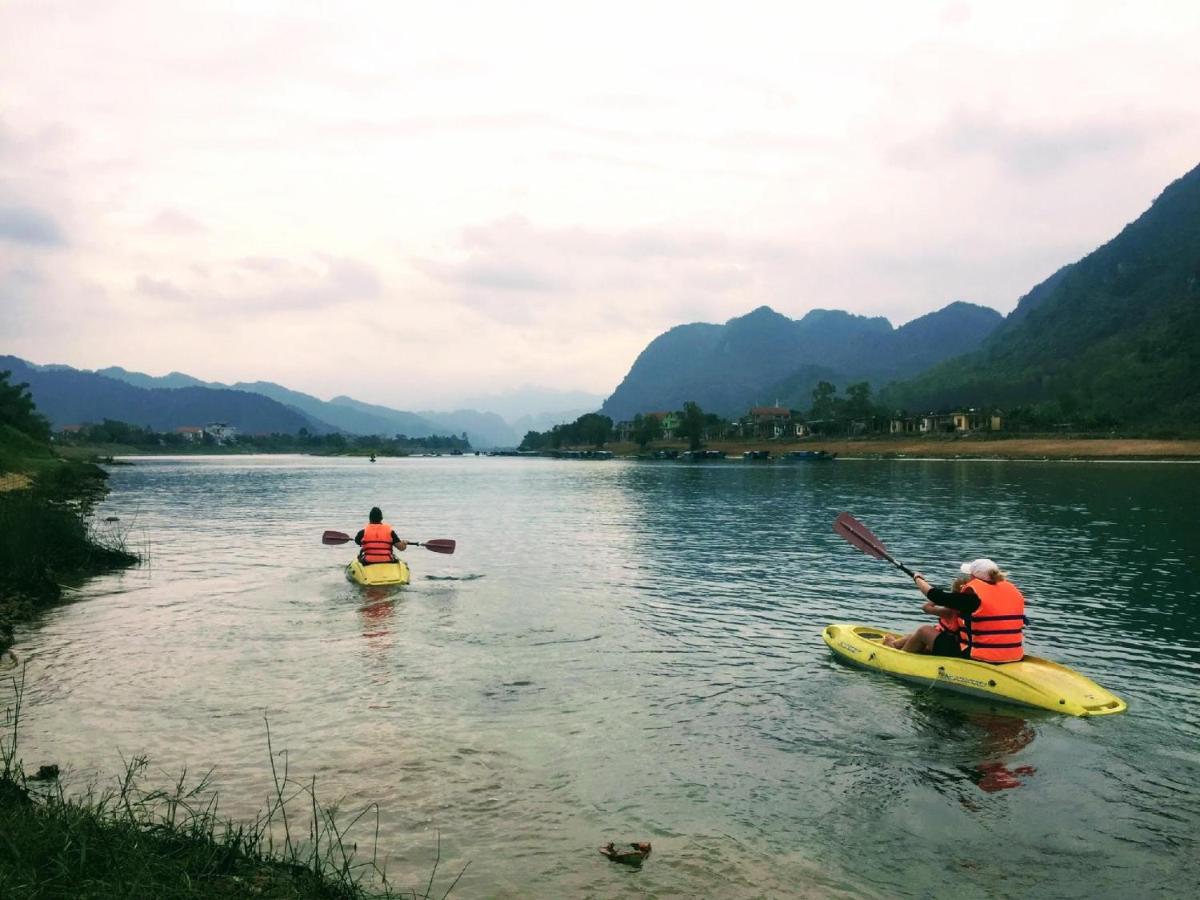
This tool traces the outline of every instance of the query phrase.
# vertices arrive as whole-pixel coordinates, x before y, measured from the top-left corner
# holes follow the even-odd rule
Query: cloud
[[[199,221],[175,209],[168,208],[163,210],[148,223],[145,229],[155,233],[168,236],[186,237],[208,233],[210,229]]]
[[[194,299],[191,294],[166,279],[156,279],[142,274],[136,281],[136,289],[138,293],[152,298],[177,302],[190,302]]]
[[[614,328],[650,320],[656,328],[685,309],[690,317],[709,310],[721,314],[732,296],[752,289],[760,267],[788,256],[789,250],[784,242],[736,238],[719,231],[667,226],[601,229],[578,226],[540,226],[523,217],[514,216],[461,229],[454,247],[438,257],[412,258],[413,268],[451,290],[453,301],[497,322],[529,322],[549,316],[576,323],[605,321]]]
[[[46,214],[25,206],[0,207],[0,239],[22,244],[49,246],[62,246],[66,244],[66,239],[62,230],[54,219]]]
[[[1009,174],[1025,178],[1044,178],[1072,168],[1090,159],[1128,156],[1154,140],[1155,136],[1175,129],[1179,125],[1173,116],[1125,113],[1109,117],[1097,116],[1070,121],[1033,119],[1014,121],[997,112],[958,107],[931,133],[892,145],[890,156],[893,161],[907,168],[932,169],[960,160],[983,157]]]
[[[135,294],[150,301],[162,301],[190,308],[197,315],[242,317],[284,312],[321,310],[355,302],[377,300],[382,294],[382,285],[377,270],[358,260],[319,254],[311,260],[295,260],[279,257],[246,257],[205,266],[185,266],[170,277],[140,274],[134,282]]]

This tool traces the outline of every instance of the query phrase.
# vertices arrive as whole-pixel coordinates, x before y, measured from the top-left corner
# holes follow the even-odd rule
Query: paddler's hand
[[[914,573],[913,578],[914,582],[923,595],[927,595],[931,588],[930,584],[921,573]]]
[[[398,540],[394,545],[398,551],[404,551],[407,546],[407,542],[404,540]]]

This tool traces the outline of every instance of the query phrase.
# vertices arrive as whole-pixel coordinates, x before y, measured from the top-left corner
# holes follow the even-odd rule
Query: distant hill
[[[150,376],[142,373],[129,371],[119,366],[113,366],[102,369],[95,370],[95,374],[123,381],[130,384],[148,389],[163,388],[196,387],[227,387],[229,386],[205,382],[186,374],[174,371],[165,376]],[[67,369],[70,367],[60,366],[55,368]]]
[[[975,349],[1003,320],[997,311],[965,302],[956,302],[896,329],[885,318],[860,316],[841,311],[815,310],[795,321],[765,306],[721,325],[698,323],[678,326],[659,336],[640,354],[627,376],[602,406],[601,412],[616,420],[630,419],[638,412],[679,409],[686,400],[696,401],[705,411],[728,416],[742,415],[750,406],[779,404],[800,408],[810,405],[812,389],[823,379],[843,388],[850,383],[867,380],[876,388],[889,381],[910,376],[942,360]]]
[[[302,427],[313,433],[326,433],[334,430],[330,425],[267,397],[243,391],[203,387],[145,388],[115,378],[62,366],[35,366],[13,356],[0,356],[0,370],[11,370],[13,383],[26,382],[39,411],[56,426],[101,421],[108,418],[165,432],[184,426],[201,426],[214,422],[225,422],[247,433],[297,433]]]
[[[1153,424],[1195,430],[1200,419],[1200,221],[1200,165],[1167,187],[1145,213],[1098,249],[1034,287],[975,353],[939,366],[886,392],[889,404],[910,409],[933,409],[953,405],[1013,407],[1025,406],[1065,420],[1092,418],[1133,425]]]
[[[350,434],[387,436],[401,434],[411,437],[467,433],[473,447],[483,448],[516,446],[519,440],[512,428],[497,415],[462,409],[452,413],[413,413],[361,402],[346,396],[336,397],[329,401],[270,382],[237,382],[231,385],[215,382],[206,382],[176,371],[166,376],[151,376],[112,366],[98,372],[138,386],[150,388],[200,386],[215,389],[229,389],[259,394],[293,408],[318,421]]]

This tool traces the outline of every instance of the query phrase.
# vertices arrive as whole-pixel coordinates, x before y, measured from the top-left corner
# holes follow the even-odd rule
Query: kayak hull
[[[346,566],[346,574],[348,579],[362,585],[374,586],[405,585],[410,581],[409,567],[402,561],[364,565],[357,558]]]
[[[1127,703],[1083,675],[1066,666],[1028,655],[1021,662],[996,665],[971,660],[906,652],[884,646],[883,637],[897,633],[865,625],[850,623],[833,623],[824,628],[823,639],[835,656],[849,664],[882,672],[927,687],[937,687],[980,698],[1084,717],[1116,714],[1126,711]]]

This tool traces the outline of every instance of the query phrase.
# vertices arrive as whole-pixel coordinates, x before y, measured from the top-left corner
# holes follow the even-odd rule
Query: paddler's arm
[[[949,591],[931,586],[921,573],[914,573],[914,580],[917,587],[927,599],[926,607],[931,605],[945,607],[963,614],[973,614],[979,607],[980,601],[973,591],[957,592]],[[929,608],[924,611],[930,612]]]
[[[399,538],[393,530],[391,534],[392,543],[397,549],[401,551],[405,550],[407,546],[407,542]]]
[[[363,537],[364,537],[365,529],[360,529],[357,533],[354,538],[355,543],[361,546]]]

